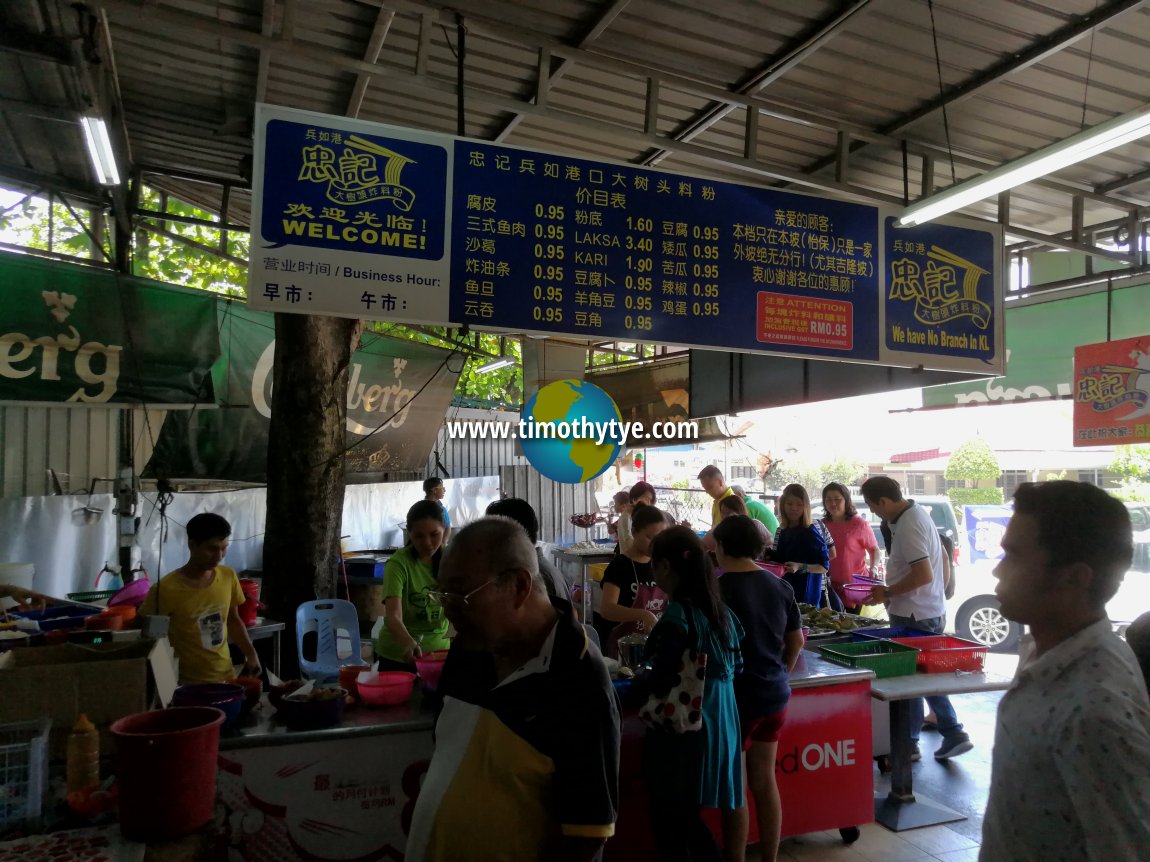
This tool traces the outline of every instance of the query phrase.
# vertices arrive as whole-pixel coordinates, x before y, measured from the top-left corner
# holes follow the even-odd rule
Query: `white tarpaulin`
[[[105,564],[119,560],[113,497],[108,494],[94,495],[0,498],[0,562],[31,562],[35,567],[34,588],[54,596],[96,589],[96,578]],[[157,571],[169,572],[187,560],[185,523],[196,514],[211,511],[231,522],[232,534],[226,564],[238,570],[262,567],[263,539],[266,511],[264,488],[211,493],[178,493],[166,510],[167,532],[161,543],[161,522],[155,494],[141,494],[138,542],[142,564],[154,581]],[[402,524],[411,505],[424,497],[420,482],[346,486],[342,525],[347,550],[374,549],[402,545]],[[488,503],[499,497],[499,480],[495,476],[445,480],[447,506],[454,526],[461,526],[482,515]]]

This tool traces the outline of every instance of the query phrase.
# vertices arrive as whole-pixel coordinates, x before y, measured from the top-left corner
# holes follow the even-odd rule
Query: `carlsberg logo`
[[[68,325],[66,332],[35,336],[17,332],[0,335],[0,377],[11,379],[25,379],[37,374],[40,381],[61,381],[75,377],[83,384],[67,397],[67,401],[101,403],[109,401],[117,391],[120,368],[120,357],[123,347],[94,341],[84,342],[74,326]],[[74,295],[53,291],[42,291],[41,295],[52,316],[60,326],[67,320],[78,299]]]
[[[409,404],[418,390],[404,386],[401,376],[407,365],[407,361],[396,357],[393,361],[394,382],[381,383],[361,382],[362,365],[353,362],[346,397],[348,415],[346,425],[348,431],[358,435],[366,435],[372,432],[383,418],[395,414],[383,427],[388,428],[400,428],[409,416]],[[275,343],[273,339],[262,353],[253,372],[251,397],[253,405],[261,415],[270,419],[271,375],[274,359]],[[352,415],[354,411],[371,424],[363,425]],[[365,417],[361,414],[373,414]]]

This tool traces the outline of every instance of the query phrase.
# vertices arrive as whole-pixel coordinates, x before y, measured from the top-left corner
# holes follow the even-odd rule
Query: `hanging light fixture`
[[[915,203],[907,208],[899,218],[899,225],[907,227],[925,223],[1014,187],[1044,176],[1150,134],[1150,105],[1145,105],[1135,110],[1036,151]]]
[[[120,175],[106,122],[100,117],[86,115],[79,117],[89,157],[99,184],[113,186],[120,184]]]
[[[476,373],[485,374],[509,366],[514,365],[516,361],[513,357],[502,356],[491,360],[481,365],[476,368]]]

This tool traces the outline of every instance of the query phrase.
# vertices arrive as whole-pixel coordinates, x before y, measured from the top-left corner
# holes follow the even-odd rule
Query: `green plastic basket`
[[[871,642],[837,643],[819,647],[819,653],[826,659],[834,663],[855,668],[866,668],[874,671],[878,678],[915,674],[919,649],[885,640],[876,640]]]
[[[116,594],[119,590],[104,590],[102,591],[94,591],[70,593],[66,594],[67,599],[71,601],[87,603],[94,603],[107,600]]]

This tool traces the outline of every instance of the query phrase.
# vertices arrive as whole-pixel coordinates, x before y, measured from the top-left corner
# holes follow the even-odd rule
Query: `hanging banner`
[[[219,355],[214,296],[89,267],[44,260],[28,255],[0,254],[0,400],[106,404],[110,403],[183,404],[211,402],[214,397],[209,369]]]
[[[1003,370],[1001,228],[953,220],[910,229],[894,228],[893,210],[608,162],[575,158],[285,108],[257,105],[249,305],[256,308],[523,332],[564,333],[597,340],[616,339],[993,374]]]
[[[1102,292],[1073,297],[1011,303],[1005,311],[1007,370],[1003,378],[923,388],[923,407],[954,406],[1006,401],[1072,399],[1074,367],[1073,351],[1076,344],[1100,341],[1106,339],[1108,316],[1113,337],[1124,338],[1134,336],[1145,329],[1145,322],[1150,319],[1150,283],[1114,290],[1110,296]]]
[[[273,316],[246,309],[238,303],[220,301],[219,336],[224,353],[213,368],[217,391],[221,393],[219,409],[168,413],[144,476],[171,478],[206,478],[266,482],[268,433],[270,425],[275,337]],[[423,469],[451,401],[463,361],[448,362],[449,350],[364,332],[359,349],[353,353],[347,392],[346,472],[382,479],[385,473]]]
[[[1150,443],[1150,334],[1140,337],[1080,346],[1074,350],[1074,408],[1073,415],[1074,443],[1076,447]]]

